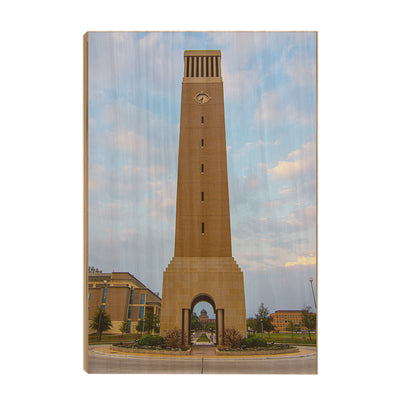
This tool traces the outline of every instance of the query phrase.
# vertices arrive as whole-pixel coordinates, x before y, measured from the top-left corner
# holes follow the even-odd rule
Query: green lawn
[[[198,342],[205,342],[209,343],[210,341],[208,337],[207,337],[205,333],[203,333],[197,341]]]
[[[305,345],[316,345],[316,334],[311,332],[311,342],[309,339],[309,335],[304,336],[300,333],[293,333],[293,339],[291,332],[281,332],[279,333],[271,333],[269,336],[268,333],[264,333],[264,338],[269,342],[273,341],[275,343],[289,343]],[[255,336],[261,336],[261,333],[256,333]]]

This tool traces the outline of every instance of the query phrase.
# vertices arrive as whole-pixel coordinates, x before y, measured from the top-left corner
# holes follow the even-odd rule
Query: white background
[[[1,45],[0,80],[1,122],[0,168],[1,174],[1,248],[1,382],[6,398],[37,398],[46,399],[147,397],[152,398],[206,398],[257,398],[276,397],[288,399],[390,397],[395,390],[399,359],[397,340],[398,329],[399,206],[398,181],[400,68],[396,1],[338,1],[249,1],[237,3],[226,1],[179,2],[175,1],[76,1],[62,2],[37,0],[4,3],[0,13]],[[122,375],[105,377],[87,374],[82,370],[83,324],[83,189],[83,34],[90,30],[311,30],[319,32],[319,272],[318,290],[319,312],[319,374],[314,376],[199,377]]]

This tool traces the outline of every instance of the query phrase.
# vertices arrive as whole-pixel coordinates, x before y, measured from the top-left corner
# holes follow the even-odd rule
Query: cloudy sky
[[[174,250],[175,210],[181,86],[183,74],[183,52],[187,49],[219,49],[222,53],[222,75],[224,83],[226,127],[233,255],[244,273],[247,317],[253,316],[262,301],[272,312],[279,309],[299,309],[306,305],[314,306],[309,278],[316,279],[316,35],[312,33],[235,33],[229,32],[211,33],[154,32],[150,33],[89,33],[89,265],[108,271],[128,271],[154,291],[161,293],[163,272],[172,258]],[[204,304],[199,304],[195,311],[199,312]]]

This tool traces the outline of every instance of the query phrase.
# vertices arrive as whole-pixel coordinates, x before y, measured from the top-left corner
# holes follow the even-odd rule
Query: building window
[[[204,173],[204,164],[201,164],[201,173]]]
[[[105,303],[106,302],[107,294],[107,288],[106,286],[103,290],[102,303]]]
[[[201,148],[204,148],[204,140],[202,137],[201,142]]]
[[[202,235],[204,235],[205,231],[205,224],[206,223],[202,222]]]
[[[128,333],[132,332],[131,331],[131,321],[128,321]]]
[[[128,318],[131,319],[132,317],[132,311],[133,307],[131,305],[128,310]]]
[[[134,289],[132,289],[130,295],[130,299],[129,304],[133,304],[134,294]]]
[[[204,116],[201,116],[201,124],[204,124]]]
[[[105,304],[101,305],[101,309],[104,310],[105,310],[105,305],[103,305]]]
[[[142,305],[139,309],[139,319],[142,319],[144,315],[144,308]]]
[[[91,292],[89,295],[89,302],[91,300],[92,294]]]
[[[140,304],[145,304],[145,294],[141,294],[140,299]]]
[[[204,192],[201,192],[201,202],[204,202]]]

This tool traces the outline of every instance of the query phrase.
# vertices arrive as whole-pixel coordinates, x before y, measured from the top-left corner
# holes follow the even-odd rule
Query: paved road
[[[215,346],[206,344],[205,345],[199,344],[194,344],[193,346],[192,344],[191,356],[197,357],[208,356],[215,356]]]
[[[88,372],[101,374],[105,373],[117,373],[121,374],[126,373],[161,374],[171,373],[182,374],[279,374],[316,374],[316,356],[270,359],[236,359],[196,358],[191,359],[190,357],[181,358],[173,357],[150,357],[140,356],[128,357],[124,355],[105,355],[99,354],[89,351],[88,361],[89,365]]]

